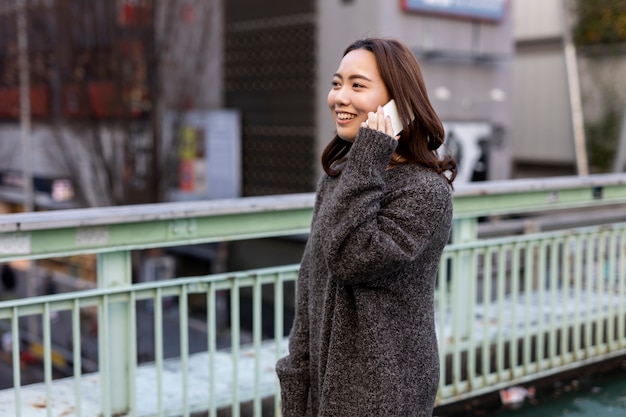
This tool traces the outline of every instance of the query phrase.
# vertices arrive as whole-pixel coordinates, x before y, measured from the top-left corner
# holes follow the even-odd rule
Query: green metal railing
[[[526,382],[580,367],[587,364],[626,354],[626,224],[622,223],[494,239],[464,244],[452,244],[447,247],[442,261],[437,292],[437,309],[440,333],[442,376],[439,398],[443,404],[453,399],[468,398],[512,385]]]
[[[81,254],[97,254],[97,288],[0,302],[0,323],[13,335],[11,352],[5,360],[13,365],[13,388],[0,391],[0,415],[32,416],[46,409],[46,415],[105,416],[189,415],[203,411],[215,416],[220,408],[231,408],[231,415],[279,415],[277,385],[272,366],[284,352],[289,310],[293,303],[298,265],[133,284],[131,252],[137,250],[307,233],[315,196],[304,194],[201,202],[73,210],[0,216],[0,262],[43,259]],[[455,190],[455,221],[452,239],[442,258],[435,305],[442,366],[438,404],[442,405],[626,353],[625,318],[626,227],[618,214],[604,215],[588,224],[594,213],[618,213],[626,204],[626,175],[602,175],[589,177],[521,180],[466,185]],[[19,365],[29,321],[41,329],[34,337],[41,346],[42,382],[27,384]],[[481,238],[485,225],[529,222],[528,233]],[[72,347],[64,355],[55,350],[53,341],[60,331],[58,316],[62,315]],[[189,296],[203,296],[207,317],[189,317]],[[580,226],[554,230],[556,225],[573,211],[587,213]],[[139,361],[138,344],[148,340],[154,345],[153,359]],[[96,343],[97,369],[86,371],[88,342]],[[87,338],[85,324],[95,314],[98,331]],[[229,333],[225,347],[216,322],[225,320]],[[171,357],[163,351],[174,343],[179,353]],[[261,328],[269,321],[274,323],[271,336]],[[251,335],[241,331],[243,322],[251,322]],[[200,334],[205,348],[192,350]],[[173,297],[175,308],[166,305]]]

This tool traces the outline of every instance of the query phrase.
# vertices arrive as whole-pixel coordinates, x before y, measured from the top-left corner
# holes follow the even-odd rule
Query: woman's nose
[[[337,89],[334,98],[334,102],[340,104],[345,104],[349,102],[349,96],[343,88]]]

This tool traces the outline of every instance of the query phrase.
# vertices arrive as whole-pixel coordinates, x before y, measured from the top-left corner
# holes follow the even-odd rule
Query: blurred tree
[[[574,41],[579,45],[610,44],[621,43],[626,42],[626,0],[576,0],[575,6],[575,10],[577,17],[577,22],[573,29]]]
[[[592,172],[609,172],[615,164],[616,150],[620,145],[620,129],[623,117],[626,117],[626,106],[619,76],[610,71],[601,71],[600,68],[618,68],[626,50],[626,0],[574,0],[574,11],[576,21],[572,29],[574,41],[579,47],[580,55],[586,62],[587,68],[596,68],[588,82],[588,99],[598,116],[586,119],[585,128],[587,143],[587,151]]]
[[[29,58],[31,66],[31,96],[35,97],[33,116],[50,125],[56,146],[47,146],[50,157],[56,157],[73,178],[77,198],[86,206],[97,206],[159,202],[164,200],[166,188],[176,175],[177,137],[162,131],[165,111],[179,113],[196,105],[207,75],[207,65],[211,60],[210,44],[217,32],[214,26],[217,0],[29,0],[28,5]],[[14,37],[11,30],[13,17],[9,11],[0,15],[0,27],[7,23],[0,31],[0,47],[6,46],[5,53],[0,52],[0,87],[8,91],[16,88]],[[32,94],[37,87],[42,91]]]
[[[620,132],[622,114],[615,102],[614,94],[608,93],[604,97],[610,97],[605,100],[607,100],[606,109],[600,120],[592,122],[588,122],[586,126],[587,148],[589,157],[589,162],[594,172],[610,172],[613,162]]]

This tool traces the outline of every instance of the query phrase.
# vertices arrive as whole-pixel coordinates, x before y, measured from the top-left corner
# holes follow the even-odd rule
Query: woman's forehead
[[[359,49],[348,52],[342,59],[337,70],[337,75],[342,76],[348,76],[356,74],[359,74],[367,78],[373,78],[380,77],[375,56],[372,52],[364,49]]]

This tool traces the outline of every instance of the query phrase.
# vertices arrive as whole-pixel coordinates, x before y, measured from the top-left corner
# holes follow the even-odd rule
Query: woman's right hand
[[[361,126],[380,131],[388,135],[389,136],[393,137],[397,140],[399,136],[394,137],[393,133],[393,129],[390,116],[385,116],[382,106],[379,105],[376,112],[369,112],[367,121],[363,122]]]

